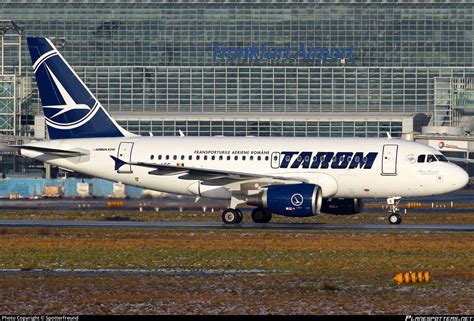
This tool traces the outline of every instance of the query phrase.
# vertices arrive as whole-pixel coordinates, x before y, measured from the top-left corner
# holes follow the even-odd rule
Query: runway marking
[[[394,231],[392,232],[401,231],[438,231],[461,232],[474,232],[474,225],[425,224],[402,224],[398,225],[380,224],[337,224],[315,223],[245,223],[233,225],[227,225],[223,223],[213,222],[148,222],[126,221],[51,221],[15,220],[5,220],[0,222],[0,227],[40,227],[63,228],[145,228],[164,229],[177,228],[218,229],[241,230],[293,230],[318,231],[322,230],[343,231]]]

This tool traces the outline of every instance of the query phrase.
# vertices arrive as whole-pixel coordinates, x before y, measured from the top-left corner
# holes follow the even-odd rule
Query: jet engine
[[[364,200],[357,198],[352,199],[350,198],[333,198],[331,199],[323,199],[322,203],[321,212],[328,214],[337,215],[351,215],[361,213],[364,207]]]
[[[265,190],[258,194],[248,196],[246,202],[248,205],[255,206],[267,209],[273,213],[286,216],[297,217],[311,216],[319,214],[322,204],[322,191],[320,186],[313,184],[305,184],[272,185],[268,186]]]

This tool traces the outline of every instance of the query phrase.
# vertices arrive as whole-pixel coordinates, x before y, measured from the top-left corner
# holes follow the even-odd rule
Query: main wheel
[[[400,224],[402,220],[400,215],[398,214],[391,214],[388,219],[390,224]]]
[[[225,210],[224,210],[222,214],[222,219],[225,224],[234,224],[238,223],[239,217],[240,217],[238,212],[236,210],[229,208]]]
[[[272,217],[272,213],[270,211],[266,210],[265,211],[265,216],[263,222],[263,223],[267,223],[271,221]]]
[[[239,209],[235,209],[236,213],[237,211],[238,218],[236,222],[236,224],[238,224],[242,222],[243,218],[243,212]]]
[[[268,223],[271,219],[272,217],[271,212],[268,211],[268,210],[261,208],[256,208],[252,211],[251,216],[252,220],[256,223]]]

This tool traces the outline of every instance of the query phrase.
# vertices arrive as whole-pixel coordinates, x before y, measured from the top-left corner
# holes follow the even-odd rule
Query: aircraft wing
[[[150,168],[154,169],[148,173],[154,175],[161,175],[165,176],[170,175],[180,175],[179,178],[185,180],[201,180],[203,185],[220,186],[229,185],[233,183],[258,180],[256,181],[262,181],[269,185],[273,183],[296,182],[307,182],[307,180],[302,178],[289,177],[267,174],[254,174],[223,170],[208,169],[188,167],[183,166],[165,165],[142,162],[127,162],[111,155],[109,156],[115,161],[115,170],[119,170],[124,165],[130,165]]]

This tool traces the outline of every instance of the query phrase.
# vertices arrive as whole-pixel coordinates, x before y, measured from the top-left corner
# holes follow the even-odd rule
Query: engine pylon
[[[404,273],[398,273],[394,276],[394,280],[398,285],[402,284],[419,283],[429,283],[431,279],[431,275],[430,272],[406,272]]]

